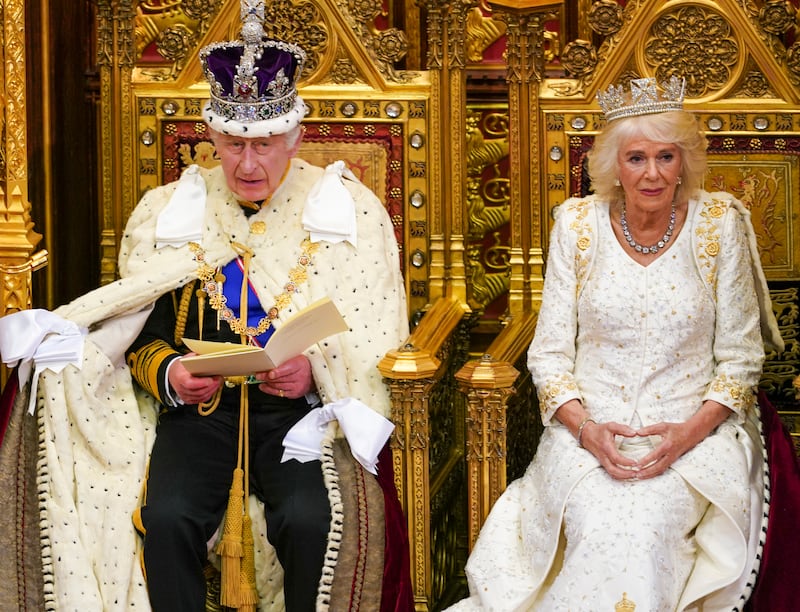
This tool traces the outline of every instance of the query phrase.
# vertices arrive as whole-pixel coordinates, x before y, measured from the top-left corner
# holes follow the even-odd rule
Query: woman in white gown
[[[632,81],[632,96],[613,86],[599,98],[608,122],[588,158],[594,195],[561,204],[551,236],[542,306],[527,361],[537,390],[545,429],[536,456],[523,477],[512,483],[494,506],[466,566],[471,596],[451,609],[458,610],[612,612],[618,603],[649,611],[741,609],[752,588],[769,508],[764,499],[764,455],[754,391],[761,373],[765,341],[780,345],[747,211],[728,193],[707,193],[700,188],[706,168],[706,142],[694,117],[682,109],[683,81],[674,78],[659,91],[653,78]]]

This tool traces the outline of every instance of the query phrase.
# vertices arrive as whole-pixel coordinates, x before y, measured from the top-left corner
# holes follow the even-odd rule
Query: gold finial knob
[[[627,594],[628,593],[624,592],[621,600],[615,604],[615,612],[634,612],[636,607],[635,603],[627,598]]]

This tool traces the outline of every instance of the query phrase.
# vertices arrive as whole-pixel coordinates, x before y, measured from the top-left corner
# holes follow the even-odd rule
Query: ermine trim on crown
[[[606,91],[597,93],[597,99],[607,121],[623,118],[678,110],[682,110],[685,93],[685,78],[679,78],[673,75],[667,82],[661,84],[661,92],[658,91],[656,79],[651,77],[631,80],[630,85],[630,91],[627,95],[622,85],[616,86],[610,85]]]

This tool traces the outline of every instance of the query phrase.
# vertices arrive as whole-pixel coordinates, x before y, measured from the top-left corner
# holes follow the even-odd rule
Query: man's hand
[[[304,396],[314,390],[315,386],[310,363],[304,355],[299,355],[290,359],[274,369],[256,374],[256,378],[263,382],[258,386],[262,392],[276,396],[294,399]]]
[[[179,358],[169,365],[168,376],[168,380],[171,387],[180,399],[186,404],[197,404],[208,401],[214,394],[222,383],[222,378],[218,376],[212,377],[201,377],[195,376],[188,372]],[[187,356],[196,354],[190,352]]]

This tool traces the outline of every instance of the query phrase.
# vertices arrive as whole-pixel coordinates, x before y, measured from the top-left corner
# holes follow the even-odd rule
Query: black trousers
[[[222,404],[213,414],[202,417],[193,405],[173,409],[161,415],[149,467],[145,500],[141,513],[144,535],[144,563],[150,600],[154,612],[202,612],[205,608],[206,583],[203,570],[207,560],[207,543],[221,523],[227,504],[238,447],[238,407]],[[319,461],[301,463],[293,459],[281,464],[282,442],[286,432],[311,409],[304,400],[275,400],[276,404],[250,405],[250,489],[264,502],[270,543],[274,546],[285,573],[284,590],[287,612],[313,612],[327,544],[331,512]]]

